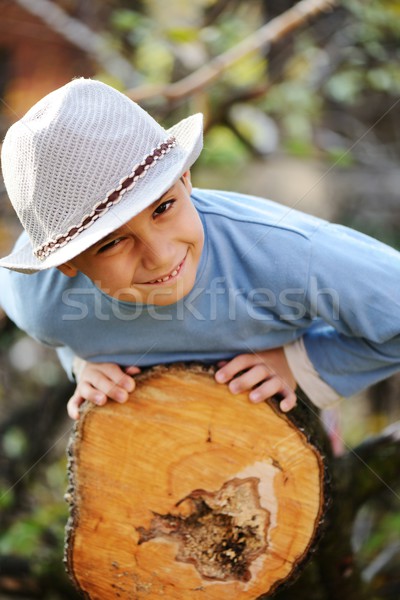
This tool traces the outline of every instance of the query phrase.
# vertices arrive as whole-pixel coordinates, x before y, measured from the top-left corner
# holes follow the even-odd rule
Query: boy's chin
[[[175,304],[178,302],[191,292],[194,286],[194,282],[178,281],[174,286],[166,286],[162,285],[154,287],[147,292],[146,290],[131,288],[126,288],[113,292],[111,295],[115,300],[135,304],[140,304],[158,306],[167,306]],[[102,290],[106,293],[107,293],[107,290]]]
[[[181,300],[191,292],[194,286],[194,282],[186,283],[188,282],[176,282],[178,283],[174,286],[151,290],[147,297],[143,303],[150,305],[161,306],[167,306],[175,304]]]

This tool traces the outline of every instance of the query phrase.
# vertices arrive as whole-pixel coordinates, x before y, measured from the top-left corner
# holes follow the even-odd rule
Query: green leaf
[[[183,43],[189,43],[198,40],[198,30],[194,27],[175,27],[167,30],[166,34],[170,41],[180,44]]]
[[[299,138],[290,138],[285,141],[284,146],[290,154],[301,157],[308,157],[312,156],[314,152],[314,148],[312,144],[307,140],[303,140]]]
[[[111,18],[111,23],[113,27],[123,32],[128,32],[133,30],[137,27],[143,23],[143,16],[139,13],[135,11],[126,9],[118,9],[113,12]]]
[[[39,524],[31,520],[16,522],[4,533],[2,535],[0,539],[0,553],[7,554],[16,554],[24,556],[28,556],[37,551],[39,544],[39,540],[42,530]]]
[[[170,81],[174,63],[174,59],[171,51],[164,42],[151,39],[147,39],[138,49],[136,55],[136,67],[147,76],[147,82],[161,83]]]
[[[208,165],[217,166],[215,165],[239,164],[243,162],[249,155],[248,151],[246,147],[233,132],[230,128],[223,126],[214,126],[208,133],[205,140],[204,149],[201,155],[199,162],[204,165]]]
[[[359,98],[363,89],[363,74],[357,70],[349,69],[349,70],[337,73],[333,75],[326,85],[326,90],[329,95],[338,102],[343,103],[354,104]]]
[[[11,488],[6,489],[2,487],[0,487],[0,509],[3,510],[7,509],[13,505],[15,497],[13,489]]]
[[[340,147],[330,147],[327,151],[328,157],[335,166],[347,168],[345,167],[351,167],[354,163],[354,158],[349,150],[347,151]]]
[[[254,53],[243,58],[235,63],[225,72],[223,77],[226,82],[238,88],[249,87],[258,84],[266,74],[266,60],[258,54]]]
[[[24,455],[27,447],[27,440],[23,430],[15,426],[7,430],[3,435],[2,444],[5,455],[9,458],[12,459],[18,458]]]

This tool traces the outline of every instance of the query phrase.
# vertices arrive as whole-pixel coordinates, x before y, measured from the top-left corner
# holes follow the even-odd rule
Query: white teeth
[[[166,282],[167,281],[171,278],[176,276],[179,272],[181,268],[182,265],[179,265],[178,267],[167,276],[163,278],[156,279],[149,282],[150,284]]]

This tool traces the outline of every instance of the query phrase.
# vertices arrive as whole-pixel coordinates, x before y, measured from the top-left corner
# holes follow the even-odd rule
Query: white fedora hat
[[[25,273],[31,273],[57,266],[73,258],[131,219],[163,195],[196,160],[202,149],[202,114],[192,115],[166,131],[145,111],[127,97],[109,86],[97,81],[88,79],[76,79],[46,96],[30,109],[24,117],[13,125],[6,134],[2,149],[2,170],[7,191],[12,204],[29,238],[28,242],[1,260],[0,266]]]

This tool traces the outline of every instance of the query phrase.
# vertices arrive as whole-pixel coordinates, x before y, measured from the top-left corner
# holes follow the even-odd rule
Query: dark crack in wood
[[[138,527],[139,544],[158,538],[168,539],[179,542],[179,549],[176,557],[177,561],[193,564],[203,578],[211,580],[225,581],[236,580],[244,582],[251,580],[250,564],[267,549],[267,533],[270,521],[270,513],[261,506],[258,490],[259,479],[254,477],[243,479],[233,479],[225,483],[220,490],[214,493],[203,490],[196,490],[176,504],[177,514],[170,513],[165,515],[155,513],[149,528]]]

